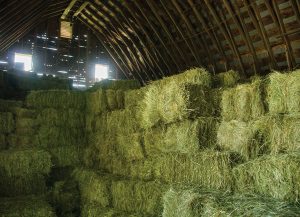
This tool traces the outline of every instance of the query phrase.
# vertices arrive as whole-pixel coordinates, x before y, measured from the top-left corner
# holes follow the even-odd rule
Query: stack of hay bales
[[[83,150],[86,144],[86,140],[85,127],[86,123],[85,116],[86,100],[85,93],[73,91],[55,90],[51,90],[47,91],[33,91],[28,94],[25,102],[27,107],[36,110],[37,115],[36,122],[38,123],[38,127],[36,131],[41,148],[42,147],[50,153],[53,166],[48,182],[49,187],[51,187],[51,191],[50,198],[58,216],[76,216],[76,213],[79,213],[79,203],[76,203],[76,198],[79,198],[79,193],[76,183],[72,179],[71,175],[74,168],[82,164],[81,163]]]
[[[221,107],[222,111],[221,112],[222,121],[218,129],[217,141],[221,149],[237,152],[246,160],[257,157],[268,152],[268,148],[265,146],[263,133],[262,130],[262,124],[261,117],[265,114],[264,91],[263,80],[260,78],[256,78],[249,83],[237,85],[237,86],[224,90],[222,94]]]
[[[299,202],[299,189],[300,185],[299,176],[299,149],[300,145],[299,140],[299,126],[300,121],[299,116],[300,70],[292,72],[283,74],[275,72],[269,75],[267,79],[266,94],[266,100],[269,112],[261,120],[262,131],[264,135],[264,142],[268,149],[268,155],[258,158],[236,167],[233,171],[236,184],[235,191],[242,192],[256,193],[280,199],[288,200],[292,202]]]

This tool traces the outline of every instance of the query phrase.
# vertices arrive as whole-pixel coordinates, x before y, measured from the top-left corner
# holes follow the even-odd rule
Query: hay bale
[[[264,133],[266,138],[266,144],[269,148],[271,153],[275,154],[283,152],[289,152],[298,151],[300,148],[300,114],[293,114],[291,115],[270,115],[263,117],[261,121],[263,126]]]
[[[165,123],[165,124],[174,122],[189,118],[192,118],[202,116],[211,116],[213,113],[212,101],[209,95],[209,89],[205,88],[200,85],[181,84],[174,81],[167,82],[169,83],[162,82],[155,85],[150,85],[147,89],[144,100],[141,104],[140,108],[141,116],[141,123],[142,127],[146,129],[154,126],[160,123]]]
[[[132,133],[136,133],[140,131],[141,130],[139,121],[134,112],[130,110],[125,109],[123,110],[119,110],[113,111],[108,113],[106,118],[107,118],[106,126],[107,132],[105,133],[111,137],[115,137],[119,134],[126,135],[128,135]]]
[[[237,84],[240,80],[241,79],[239,73],[233,70],[230,70],[226,72],[218,73],[215,77],[214,75],[213,81],[214,85],[218,87],[232,87]]]
[[[75,216],[79,216],[80,210],[80,197],[78,187],[75,181],[71,180],[69,181],[61,181],[55,182],[50,194],[50,200],[52,205],[55,209],[57,215],[60,216],[72,216],[71,213]]]
[[[15,128],[15,123],[14,118],[12,113],[8,112],[0,112],[0,133],[11,133]]]
[[[23,106],[23,102],[21,101],[10,100],[6,100],[0,99],[0,112],[13,112],[11,111],[15,109],[14,108],[18,107],[22,107]]]
[[[35,149],[27,150],[14,150],[4,151],[0,152],[0,173],[6,175],[10,177],[15,176],[25,176],[38,173],[45,174],[49,173],[52,165],[51,160],[51,156],[46,151]]]
[[[80,164],[81,162],[81,158],[82,148],[74,146],[65,146],[67,147],[62,146],[62,147],[49,148],[48,150],[51,156],[51,159],[54,167],[59,167],[76,166]]]
[[[86,101],[85,94],[82,92],[63,90],[48,90],[46,91],[31,91],[26,98],[25,102],[28,107],[31,108],[46,108],[67,109],[72,108],[81,110],[86,108]]]
[[[109,89],[105,91],[106,93],[107,103],[109,111],[110,110],[124,109],[124,91],[122,90],[115,90]]]
[[[111,185],[111,178],[108,176],[98,174],[95,172],[91,170],[87,170],[79,168],[74,171],[74,175],[73,173],[75,179],[78,183],[81,197],[81,200],[82,204],[86,204],[93,203],[104,208],[105,207],[109,207],[111,204],[111,195],[110,191]]]
[[[263,99],[263,89],[262,84],[263,84],[261,79],[257,79],[248,84],[243,84],[239,85],[234,88],[231,88],[223,91],[221,103],[222,113],[221,111],[222,118],[226,121],[235,120],[233,119],[244,121],[248,121],[252,119],[257,119],[265,113],[265,109]]]
[[[36,133],[34,129],[32,132],[32,129],[22,129],[20,133],[20,129],[17,130],[15,134],[9,134],[7,137],[7,143],[9,148],[11,149],[15,149],[34,148],[41,148],[45,147],[41,144],[40,143],[38,138],[37,135],[33,134],[32,135],[33,131]]]
[[[86,144],[86,140],[84,131],[82,129],[78,128],[79,129],[73,128],[67,128],[51,127],[43,126],[39,129],[38,134],[38,136],[40,143],[43,147],[47,147],[68,146],[81,146]]]
[[[135,181],[121,180],[119,181],[113,181],[111,186],[113,207],[119,210],[127,212],[136,212],[143,213],[151,215],[157,215],[161,214],[162,210],[161,198],[163,194],[165,187],[161,184],[157,182],[149,182]]]
[[[217,134],[217,139],[219,147],[224,150],[231,151],[235,152],[239,154],[246,160],[255,158],[264,154],[268,154],[270,150],[269,151],[269,146],[266,142],[266,134],[264,133],[264,129],[263,125],[264,125],[263,119],[249,122],[245,122],[233,120],[228,122],[223,121],[219,126]]]
[[[158,128],[146,131],[144,139],[145,146],[146,152],[149,155],[162,152],[168,153],[169,152],[187,153],[192,154],[202,149],[207,148],[214,148],[216,144],[217,130],[218,119],[214,118],[207,118],[199,118],[193,121],[191,120],[186,120],[182,122],[171,124],[167,126],[162,126]]]
[[[300,112],[300,86],[299,82],[300,78],[300,69],[290,73],[283,74],[275,71],[268,77],[267,94],[267,100],[269,108],[269,112],[272,114],[285,113],[296,113]]]
[[[173,75],[169,77],[165,77],[164,79],[152,82],[155,84],[163,82],[163,83],[174,82],[182,84],[195,84],[200,85],[204,87],[211,87],[212,83],[212,77],[211,75],[206,69],[202,68],[192,68],[188,70],[187,70],[182,73],[175,75]]]
[[[107,89],[117,90],[121,89],[122,90],[136,89],[140,87],[140,85],[139,81],[135,80],[114,80],[104,79],[99,82],[95,83],[93,87],[88,90],[91,91],[100,89],[109,90]]]
[[[131,133],[133,134],[125,135],[121,135],[123,134],[117,135],[116,144],[116,153],[126,159],[130,161],[135,160],[140,160],[144,158],[144,151],[142,145],[142,135],[139,133]]]
[[[131,109],[139,106],[141,102],[144,99],[146,90],[147,90],[147,87],[144,87],[139,89],[133,90],[131,90],[125,91],[124,100],[125,108],[127,109]]]
[[[46,202],[45,198],[41,197],[33,196],[28,196],[28,197],[6,198],[1,198],[0,201],[0,216],[7,217],[14,217],[18,216],[27,217],[56,217],[56,216],[53,210],[50,205]]]
[[[99,90],[92,92],[87,92],[86,95],[86,107],[87,113],[96,114],[94,115],[100,114],[105,111],[107,110],[108,106],[106,95],[104,90],[100,89]]]
[[[26,108],[16,107],[15,107],[10,111],[18,118],[30,118],[35,119],[37,115],[37,112],[35,110],[31,110]]]
[[[39,113],[37,121],[43,126],[56,127],[78,128],[81,128],[85,126],[85,116],[83,111],[78,110],[74,109],[70,109],[58,110],[50,108],[51,109],[44,109]]]
[[[6,135],[4,134],[0,134],[0,151],[5,150],[7,147]]]
[[[265,156],[246,163],[238,166],[233,169],[233,172],[235,180],[235,187],[238,192],[242,192],[257,193],[268,196],[271,196],[278,199],[297,201],[299,200],[300,184],[300,175],[299,171],[300,161],[300,154],[296,152],[297,153],[274,155],[276,156]]]
[[[142,180],[147,181],[154,180],[154,166],[155,158],[153,159],[147,159],[131,162],[129,166],[129,176],[130,178]]]
[[[20,176],[16,177],[11,177],[3,175],[1,176],[0,181],[0,193],[1,197],[12,197],[30,195],[38,195],[46,193],[47,188],[46,185],[46,181],[44,176],[40,174],[34,174],[30,175],[21,177]]]
[[[93,114],[92,114],[89,113],[85,115],[85,131],[88,133],[93,133],[95,129],[95,125],[96,121],[94,120],[96,120],[96,116]]]
[[[196,217],[200,216],[204,217],[219,216],[240,216],[238,217],[259,216],[271,217],[280,216],[298,216],[300,213],[300,209],[297,205],[286,202],[285,201],[275,200],[271,198],[261,197],[253,195],[231,195],[227,193],[196,188],[180,188],[172,188],[163,196],[164,206],[163,217]]]
[[[156,178],[168,183],[179,183],[194,184],[209,188],[222,189],[230,190],[232,187],[232,175],[231,171],[234,164],[237,162],[236,155],[226,152],[205,151],[196,154],[193,156],[188,156],[180,154],[168,154],[160,156],[155,158],[154,173]]]
[[[17,118],[16,121],[16,129],[37,128],[38,124],[37,120],[30,118]]]

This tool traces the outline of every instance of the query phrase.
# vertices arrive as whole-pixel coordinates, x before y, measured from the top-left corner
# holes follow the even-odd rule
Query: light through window
[[[105,79],[109,78],[108,77],[108,67],[107,65],[97,64],[95,66],[95,81],[99,81]]]
[[[32,69],[32,55],[28,54],[15,53],[15,57],[14,62],[17,63],[23,63],[24,65],[24,70],[27,71],[31,71]]]

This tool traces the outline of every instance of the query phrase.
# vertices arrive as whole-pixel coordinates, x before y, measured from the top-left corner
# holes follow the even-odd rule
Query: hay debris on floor
[[[261,119],[256,121],[246,122],[234,120],[227,122],[223,121],[219,126],[217,136],[218,144],[221,149],[235,152],[239,154],[246,160],[252,159],[262,155],[270,153],[269,147],[266,142],[263,124],[264,124],[263,119]]]
[[[228,70],[230,71],[219,73],[213,78],[213,82],[215,86],[220,87],[232,87],[237,84],[240,80],[241,79],[239,74],[238,72],[233,70]]]
[[[226,121],[234,120],[234,119],[243,121],[247,121],[258,118],[264,114],[265,114],[265,107],[263,99],[263,81],[260,79],[254,79],[251,83],[247,84],[242,84],[235,87],[224,90],[222,95],[221,106],[222,110],[221,112],[222,118]]]
[[[91,170],[81,169],[83,168],[79,168],[75,170],[73,175],[76,181],[78,181],[82,204],[96,204],[102,208],[111,206],[111,178],[107,176],[98,174],[95,172]]]
[[[295,201],[299,201],[300,184],[300,174],[299,170],[300,162],[300,155],[297,151],[295,153],[264,156],[240,165],[234,168],[233,172],[235,180],[235,187],[237,191],[242,192],[257,193],[262,195],[271,196],[275,198],[280,199]]]
[[[191,120],[187,120],[169,125],[147,130],[144,137],[144,142],[147,155],[151,155],[163,152],[167,153],[171,152],[186,153],[193,154],[198,151],[202,149],[209,148],[215,148],[216,144],[217,132],[218,119],[210,117],[202,117],[204,118],[199,118],[193,121]]]
[[[111,189],[112,191],[112,197],[113,207],[119,210],[126,212],[134,212],[143,213],[151,215],[157,215],[161,214],[162,210],[162,200],[161,200],[165,187],[161,183],[153,182],[131,181],[122,180],[118,181],[113,181]]]
[[[299,206],[287,202],[265,197],[261,197],[254,195],[232,195],[225,192],[220,192],[198,188],[186,187],[182,188],[176,187],[178,188],[171,188],[164,196],[164,206],[163,217],[196,217],[200,216],[205,217],[229,216],[236,217],[261,216],[267,217],[288,216],[300,216],[300,210]]]
[[[39,217],[56,217],[54,211],[51,207],[46,201],[44,197],[26,196],[28,197],[8,198],[1,198],[0,201],[0,216],[7,217]]]
[[[72,108],[81,110],[86,108],[86,98],[84,93],[82,92],[62,90],[48,90],[46,91],[31,91],[27,96],[25,102],[26,106],[30,108],[49,108],[64,109],[68,109]]]
[[[0,112],[0,133],[11,133],[15,128],[15,123],[14,118],[12,113],[8,112]]]
[[[154,171],[155,177],[165,182],[170,183],[177,183],[194,184],[209,188],[231,190],[233,182],[232,172],[232,168],[238,161],[237,156],[229,152],[203,151],[199,153],[198,153],[193,156],[189,156],[180,154],[172,154],[162,155],[155,158],[155,167]]]
[[[45,174],[49,174],[50,170],[52,166],[51,157],[49,153],[45,151],[36,149],[29,149],[27,150],[14,150],[4,151],[0,152],[0,173],[10,177],[15,176],[25,176],[38,173]]]

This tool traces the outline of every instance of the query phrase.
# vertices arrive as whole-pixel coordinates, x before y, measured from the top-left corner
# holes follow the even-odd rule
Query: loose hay
[[[96,204],[101,207],[109,207],[111,204],[111,195],[110,191],[111,185],[111,181],[109,177],[108,176],[100,175],[93,171],[89,170],[80,169],[76,169],[74,172],[74,176],[76,181],[78,181],[81,197],[82,204],[87,204],[91,203],[92,204]]]
[[[161,214],[162,210],[161,200],[165,187],[159,183],[155,182],[130,181],[122,180],[124,181],[113,181],[111,189],[112,191],[112,197],[113,207],[122,211],[129,212],[138,212],[147,214],[152,215],[157,215]]]
[[[52,162],[54,167],[58,167],[75,166],[79,165],[81,162],[81,158],[82,148],[81,148],[74,146],[67,146],[65,147],[61,147],[49,148],[48,150],[51,155]]]
[[[86,101],[85,94],[80,92],[63,90],[49,90],[45,91],[31,91],[28,96],[27,96],[25,101],[26,105],[30,108],[53,108],[60,109],[73,108],[78,109],[80,110],[85,109],[86,103]]]
[[[265,113],[265,108],[263,100],[263,96],[262,81],[261,79],[257,79],[248,84],[243,84],[236,86],[238,87],[228,89],[223,91],[221,103],[222,112],[221,113],[222,117],[225,121],[229,121],[234,119],[244,121],[248,121],[252,119],[257,119]]]
[[[220,148],[226,150],[236,152],[242,156],[246,160],[248,160],[269,153],[269,146],[266,142],[266,137],[263,125],[264,123],[262,119],[257,121],[245,122],[233,120],[228,122],[221,122],[218,131],[217,138]]]
[[[214,85],[220,87],[232,87],[238,83],[241,78],[240,77],[239,73],[233,70],[230,70],[226,72],[219,73],[213,78],[214,82]]]
[[[81,128],[85,126],[85,117],[84,112],[79,110],[73,109],[67,109],[59,110],[53,109],[49,108],[51,109],[46,109],[42,110],[38,116],[37,120],[41,125],[46,126],[52,127],[52,126],[56,127],[77,128]]]
[[[40,197],[28,196],[29,197],[11,198],[2,198],[0,201],[0,216],[7,217],[34,217],[56,217],[56,216],[51,207],[46,201],[44,198]]]
[[[170,183],[179,183],[194,184],[209,188],[222,189],[230,190],[232,187],[232,175],[231,171],[233,166],[237,161],[236,156],[228,152],[223,152],[205,151],[193,156],[189,156],[177,154],[176,155],[172,154],[164,155],[156,158],[154,171],[155,177],[165,182]]]
[[[231,195],[225,192],[221,192],[194,188],[171,188],[164,196],[164,206],[163,217],[196,217],[200,216],[205,217],[210,217],[231,216],[236,217],[263,216],[267,217],[288,216],[300,216],[300,209],[297,205],[282,201],[264,197],[260,197],[253,195]]]
[[[52,165],[51,160],[51,156],[46,151],[34,149],[29,150],[16,150],[4,151],[0,152],[0,173],[9,176],[9,177],[14,176],[25,176],[38,173],[47,174],[49,173]]]
[[[0,112],[0,133],[11,133],[13,131],[15,127],[15,123],[12,113],[6,112]]]
[[[192,154],[202,149],[207,148],[215,148],[216,143],[218,118],[203,118],[199,118],[194,121],[188,120],[168,125],[169,126],[162,126],[155,129],[151,129],[146,131],[144,140],[145,144],[146,153],[150,155],[153,154],[163,152],[167,153],[170,152],[187,153]]]
[[[290,154],[282,154],[274,156],[265,156],[257,159],[238,166],[232,170],[233,172],[235,180],[235,187],[237,191],[242,192],[258,193],[263,195],[270,196],[279,199],[297,201],[299,200],[300,184],[300,174],[299,170],[300,162],[300,153],[292,153]]]

